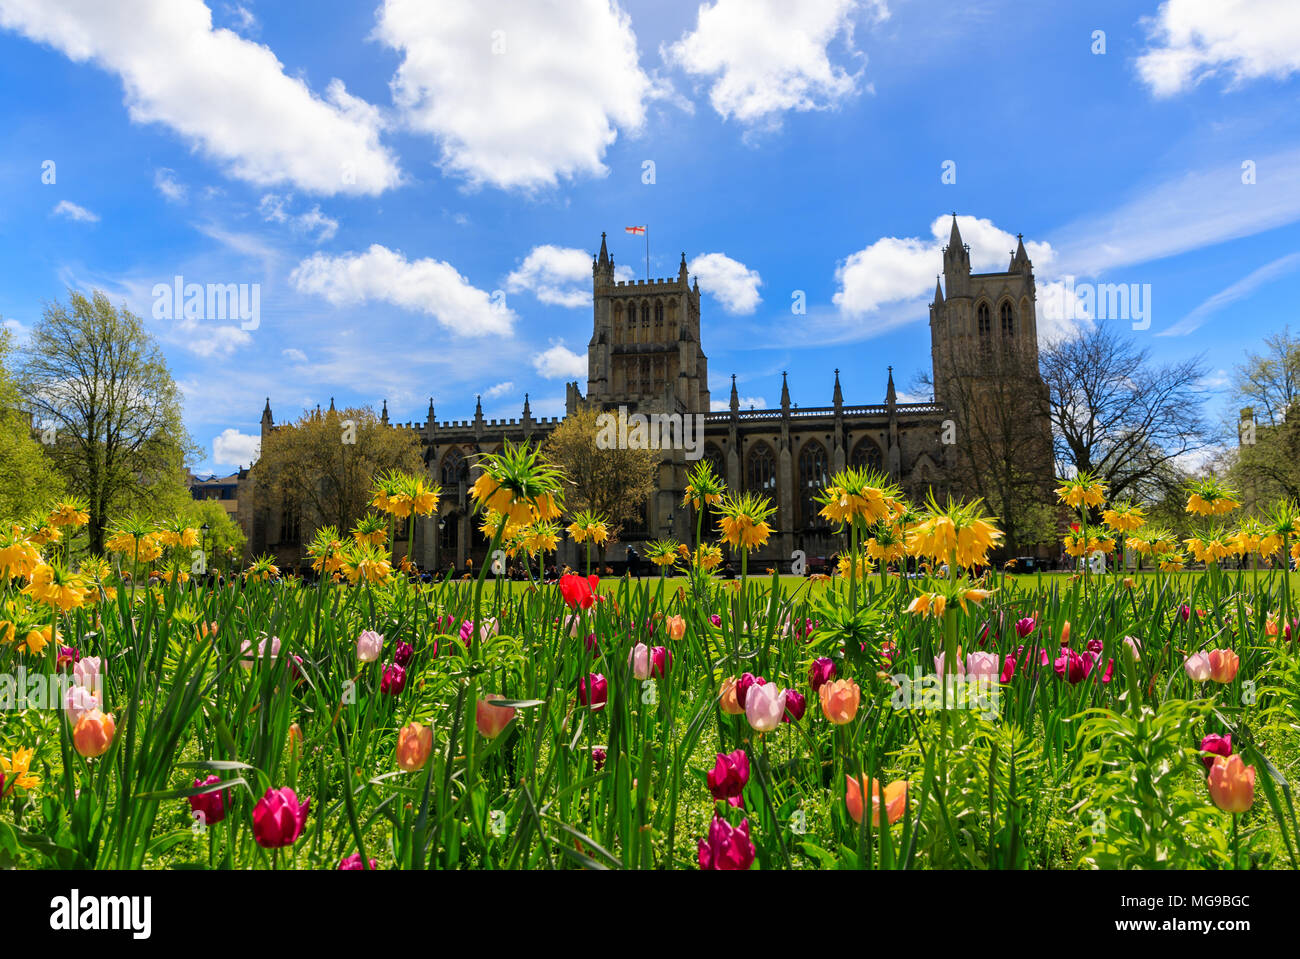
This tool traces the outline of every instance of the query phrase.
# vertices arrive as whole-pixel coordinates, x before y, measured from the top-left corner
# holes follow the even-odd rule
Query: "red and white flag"
[[[644,235],[646,231],[646,226],[629,226],[625,228],[625,232],[629,234],[638,235]]]

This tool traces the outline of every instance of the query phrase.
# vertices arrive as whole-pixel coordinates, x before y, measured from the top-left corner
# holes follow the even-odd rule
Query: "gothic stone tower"
[[[956,435],[947,456],[958,487],[968,496],[982,495],[993,509],[1000,509],[994,489],[981,480],[1009,463],[1025,473],[1024,488],[1036,485],[1049,491],[1054,477],[1047,388],[1040,374],[1036,314],[1036,291],[1032,265],[1021,237],[1005,272],[971,273],[969,248],[963,244],[954,213],[949,242],[943,253],[943,287],[936,282],[935,298],[929,309],[935,401],[952,411]]]
[[[630,412],[697,413],[709,412],[707,360],[700,343],[700,287],[689,283],[684,252],[676,278],[639,281],[615,281],[613,259],[609,256],[603,232],[599,255],[593,258],[593,333],[589,345],[588,400],[609,408],[624,404]]]
[[[710,412],[707,360],[701,346],[700,292],[697,280],[691,285],[684,252],[676,278],[635,281],[615,281],[615,267],[602,232],[600,251],[593,259],[593,331],[588,350],[589,367],[587,401],[608,411],[623,407],[629,413],[695,415]],[[659,466],[658,489],[646,507],[644,529],[660,536],[675,528],[679,535],[687,520],[679,506],[690,466],[682,449],[664,451]]]

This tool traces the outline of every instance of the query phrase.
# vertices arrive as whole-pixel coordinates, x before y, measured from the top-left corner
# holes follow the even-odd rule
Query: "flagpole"
[[[649,228],[647,223],[645,228],[646,244],[646,276],[647,282],[649,282],[650,276],[650,263],[649,240]]]

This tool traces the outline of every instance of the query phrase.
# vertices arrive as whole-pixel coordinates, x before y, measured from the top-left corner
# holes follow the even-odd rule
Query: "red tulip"
[[[1015,627],[1018,637],[1023,639],[1032,633],[1035,629],[1037,625],[1035,619],[1031,617],[1026,617],[1017,621]]]
[[[599,578],[594,575],[585,578],[575,574],[566,574],[560,578],[559,586],[563,599],[570,608],[588,610],[595,604],[595,591]]]
[[[362,861],[360,853],[355,853],[342,859],[337,869],[344,871],[364,870],[365,866]],[[376,860],[372,858],[368,862],[369,868],[372,872],[378,869],[378,865]]]
[[[708,787],[715,801],[726,801],[735,806],[740,806],[742,790],[749,780],[749,763],[747,755],[743,749],[738,749],[729,754],[718,753],[714,768],[706,775]]]
[[[747,870],[754,862],[756,851],[749,837],[749,827],[747,819],[735,828],[715,814],[706,839],[698,840],[698,862],[702,870]]]
[[[1016,657],[1012,654],[1006,654],[1000,676],[1000,682],[1004,684],[1010,682],[1014,676],[1016,667]]]
[[[254,838],[262,848],[280,848],[293,844],[302,833],[308,812],[310,799],[299,801],[293,789],[288,786],[277,790],[268,788],[262,799],[258,801],[252,813]]]

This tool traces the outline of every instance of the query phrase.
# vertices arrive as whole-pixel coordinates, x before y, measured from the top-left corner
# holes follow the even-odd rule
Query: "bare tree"
[[[1212,441],[1203,410],[1204,391],[1200,385],[1208,369],[1201,357],[1164,365],[1153,364],[1148,351],[1103,322],[1092,329],[1054,340],[1043,349],[1041,366],[1048,389],[1058,473],[1086,471],[1105,482],[1112,497],[1151,502],[1163,498],[1182,483],[1179,459],[1207,448]]]
[[[1253,410],[1255,422],[1270,426],[1278,426],[1284,421],[1295,403],[1300,399],[1300,338],[1291,336],[1288,325],[1281,333],[1265,338],[1266,352],[1262,355],[1247,352],[1246,361],[1235,370],[1234,389],[1241,406],[1248,406]]]
[[[950,485],[967,496],[979,497],[998,520],[1008,551],[1014,554],[1024,548],[1055,539],[1055,512],[1052,502],[1052,440],[1048,417],[1048,393],[1038,373],[1034,352],[1010,340],[992,343],[972,354],[949,344],[939,366],[946,374],[935,395],[942,395],[953,417],[957,442],[949,468]],[[933,388],[934,382],[927,374],[919,382]]]

